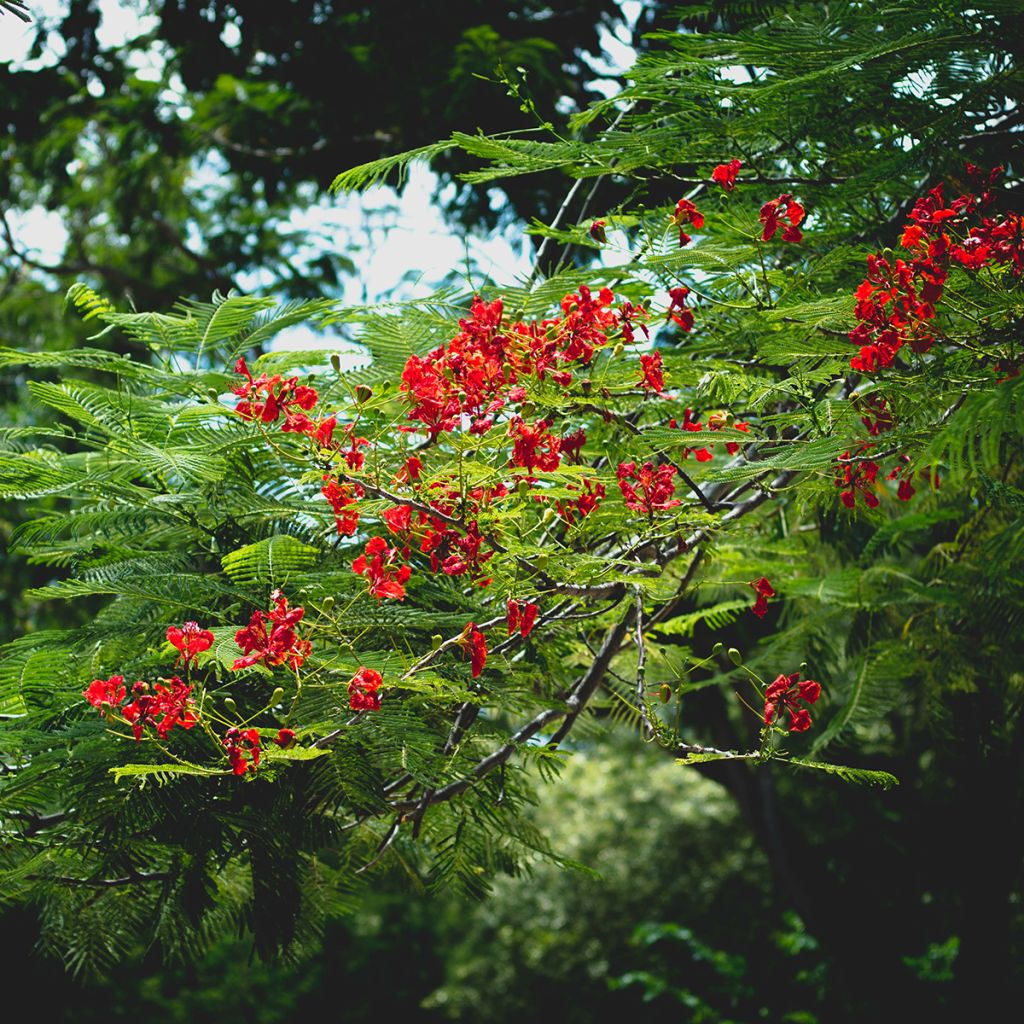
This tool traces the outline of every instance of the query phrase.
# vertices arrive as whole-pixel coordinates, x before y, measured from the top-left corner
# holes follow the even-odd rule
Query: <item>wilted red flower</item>
[[[471,656],[471,676],[476,679],[481,673],[486,663],[488,651],[485,635],[477,629],[474,622],[468,622],[465,627],[458,642],[463,651]]]
[[[380,709],[380,698],[377,691],[382,684],[382,677],[380,673],[365,666],[361,666],[348,685],[348,690],[350,697],[350,709],[360,711]]]
[[[670,304],[666,313],[666,320],[672,319],[684,332],[691,332],[694,322],[694,315],[692,310],[686,306],[686,300],[691,290],[684,285],[669,289]]]
[[[507,614],[508,634],[512,635],[518,628],[524,638],[528,636],[534,625],[540,608],[536,602],[522,603],[510,599],[507,603]]]
[[[607,238],[605,228],[607,223],[603,220],[594,220],[589,227],[589,233],[592,238],[599,243],[603,244],[607,242]]]
[[[239,729],[234,727],[227,730],[222,744],[226,750],[228,759],[235,775],[244,775],[248,771],[255,772],[260,760],[261,747],[259,731],[255,728]]]
[[[821,692],[821,684],[812,680],[799,681],[799,671],[788,676],[781,674],[766,688],[765,699],[764,721],[767,726],[775,720],[780,710],[788,710],[790,718],[788,730],[798,732],[806,731],[812,725],[809,710],[797,706],[797,701],[813,704],[819,699]]]
[[[387,598],[403,600],[406,592],[404,585],[411,575],[410,567],[400,563],[398,549],[389,546],[383,537],[374,537],[367,543],[364,554],[353,561],[352,568],[355,573],[366,576],[369,586],[369,593],[378,599]]]
[[[766,202],[761,208],[759,216],[764,228],[762,234],[762,240],[767,241],[774,237],[783,218],[788,219],[790,223],[784,229],[782,237],[784,241],[795,242],[800,242],[804,236],[797,226],[804,219],[805,213],[804,207],[789,194],[783,194],[776,199]]]
[[[686,245],[692,240],[691,236],[684,231],[684,225],[692,224],[695,229],[700,229],[704,223],[704,217],[691,200],[684,198],[677,202],[674,213],[670,216],[670,224],[679,228],[679,244],[681,248]]]
[[[249,667],[261,661],[270,667],[286,663],[295,671],[300,667],[311,650],[311,642],[297,638],[295,627],[304,615],[304,607],[289,608],[288,601],[278,589],[271,596],[275,604],[268,614],[258,610],[253,613],[249,625],[236,632],[236,640],[244,655],[233,662],[232,669],[237,670]],[[269,633],[266,625],[268,621],[272,624]]]
[[[741,161],[734,158],[726,164],[717,165],[713,170],[711,176],[712,180],[719,184],[727,192],[731,192],[734,190],[738,172],[742,165]]]
[[[186,666],[201,653],[209,649],[214,641],[214,635],[209,630],[201,629],[195,621],[187,621],[180,627],[170,626],[166,633],[166,640],[181,652],[177,662],[183,662]]]
[[[762,577],[754,581],[749,582],[747,585],[753,588],[757,596],[755,604],[752,609],[753,613],[759,618],[763,618],[767,611],[768,606],[767,599],[777,595],[767,578]]]

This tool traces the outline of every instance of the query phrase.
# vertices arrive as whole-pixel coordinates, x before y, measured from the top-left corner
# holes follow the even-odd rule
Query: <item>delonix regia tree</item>
[[[1021,81],[1007,34],[1008,6],[994,2],[963,18],[917,3],[878,16],[860,8],[782,18],[746,35],[668,35],[637,67],[626,92],[579,117],[596,138],[468,136],[343,172],[335,186],[357,189],[453,147],[480,161],[473,183],[562,168],[574,182],[554,221],[536,228],[556,255],[589,246],[603,258],[478,296],[451,293],[370,309],[232,295],[162,313],[123,312],[85,285],[69,294],[86,318],[147,346],[151,363],[90,349],[2,353],[4,363],[64,369],[64,381],[30,383],[31,395],[75,424],[45,435],[8,431],[3,494],[63,502],[18,530],[19,547],[56,570],[36,599],[111,596],[86,628],[29,634],[7,647],[0,669],[5,728],[5,892],[41,901],[49,942],[75,966],[110,964],[131,937],[145,933],[171,957],[191,954],[217,929],[248,923],[262,952],[311,941],[317,923],[380,865],[398,859],[416,876],[474,892],[547,844],[525,814],[535,779],[555,776],[565,751],[604,717],[623,718],[681,762],[721,776],[749,806],[775,777],[794,800],[844,781],[885,784],[909,734],[935,734],[935,750],[956,752],[973,842],[992,834],[987,809],[1017,792],[1020,619],[1020,285],[1024,255],[1016,168],[990,160],[1013,142]],[[1018,846],[982,842],[988,873],[980,906],[953,906],[965,979],[1007,984],[982,926],[1008,936]],[[263,352],[278,330],[304,320],[346,334],[360,354]],[[828,908],[800,905],[815,868],[795,874],[775,835],[765,841],[778,882],[812,927],[828,933]],[[605,209],[601,188],[632,186],[631,200]],[[107,385],[76,378],[82,369],[110,375]],[[745,635],[743,650],[715,641]]]

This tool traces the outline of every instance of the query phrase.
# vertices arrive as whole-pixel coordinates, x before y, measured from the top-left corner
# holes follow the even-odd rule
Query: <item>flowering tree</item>
[[[79,312],[145,345],[152,360],[117,358],[99,350],[1,354],[4,363],[65,368],[64,380],[29,382],[31,395],[75,424],[3,454],[5,495],[60,501],[19,530],[19,546],[58,571],[37,599],[103,599],[87,627],[26,635],[7,648],[0,669],[6,768],[0,802],[17,835],[4,857],[9,887],[47,902],[52,920],[116,921],[99,954],[116,957],[120,936],[151,929],[173,952],[241,916],[265,952],[296,940],[383,859],[399,855],[426,878],[480,892],[490,874],[547,845],[522,812],[535,777],[550,777],[594,712],[624,720],[685,765],[776,766],[890,786],[888,771],[834,764],[818,753],[877,714],[878,694],[919,662],[914,631],[957,605],[956,569],[973,543],[1019,545],[1019,524],[973,510],[970,529],[948,553],[953,577],[937,588],[899,558],[899,539],[957,517],[971,486],[1008,487],[1019,444],[1021,217],[999,168],[956,161],[947,178],[918,173],[896,196],[894,247],[852,244],[869,203],[841,161],[750,141],[743,123],[678,155],[655,128],[687,107],[688,90],[717,98],[726,88],[712,69],[675,86],[660,55],[624,97],[588,111],[579,128],[610,116],[590,142],[455,137],[444,144],[341,174],[337,188],[364,187],[413,159],[457,147],[484,162],[474,181],[563,166],[577,178],[555,223],[543,226],[538,266],[550,266],[553,249],[600,256],[489,294],[450,294],[369,310],[232,295],[162,313],[121,312],[84,284],[69,293]],[[349,351],[280,352],[267,345],[281,329],[304,321],[350,339]],[[596,207],[601,181],[627,177],[642,191],[615,210]],[[799,74],[784,67],[750,84],[767,109]],[[713,69],[713,38],[689,37],[668,54],[685,71],[698,53]],[[713,717],[687,710],[713,689],[736,742],[723,744]],[[876,631],[866,638],[856,628],[858,611],[871,611]],[[714,634],[765,640],[743,652]],[[732,48],[717,63],[743,63]]]

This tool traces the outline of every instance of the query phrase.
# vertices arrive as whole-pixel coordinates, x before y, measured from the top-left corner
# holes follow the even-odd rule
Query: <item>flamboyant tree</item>
[[[956,24],[924,4],[908,4],[881,24],[859,8],[778,21],[743,36],[670,35],[639,65],[626,92],[579,117],[596,138],[467,136],[344,172],[335,187],[358,188],[453,148],[479,161],[472,183],[561,168],[574,183],[545,237],[538,265],[556,270],[485,295],[446,293],[371,309],[233,295],[163,313],[124,312],[84,285],[69,294],[86,318],[145,345],[149,362],[97,349],[0,353],[3,364],[63,369],[62,382],[28,382],[32,398],[66,417],[63,429],[7,431],[2,494],[60,502],[18,529],[17,546],[55,571],[36,599],[109,598],[85,628],[30,633],[9,645],[0,664],[4,762],[0,807],[11,828],[3,864],[6,890],[43,902],[51,940],[76,964],[113,959],[131,935],[149,933],[173,956],[195,948],[217,928],[245,920],[263,952],[298,942],[385,858],[398,857],[432,884],[452,882],[473,893],[547,843],[524,813],[535,779],[554,777],[567,750],[603,716],[634,722],[640,737],[699,770],[724,770],[738,793],[770,769],[799,773],[802,787],[894,782],[890,772],[861,766],[902,716],[937,715],[972,691],[976,733],[1008,756],[1020,741],[1011,659],[1023,605],[1018,581],[1022,228],[1014,166],[992,166],[989,132],[1012,131],[1020,82],[993,3]],[[342,341],[317,352],[274,352],[273,336],[303,321]],[[958,119],[977,102],[993,111],[988,130],[962,139]],[[841,112],[857,129],[841,147],[815,144]],[[877,109],[881,81],[904,110]],[[589,247],[598,259],[586,269],[564,265]],[[605,209],[605,182],[632,198]],[[781,884],[793,884],[785,862],[772,854]]]

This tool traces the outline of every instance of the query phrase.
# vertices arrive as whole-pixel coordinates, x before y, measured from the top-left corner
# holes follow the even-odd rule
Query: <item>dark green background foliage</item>
[[[942,325],[965,344],[878,380],[902,421],[893,443],[941,469],[942,488],[851,516],[839,508],[829,466],[859,421],[846,398],[818,390],[847,372],[852,299],[867,253],[896,244],[914,197],[942,180],[955,195],[965,160],[1008,167],[999,209],[1024,209],[1019,158],[1024,20],[1018,0],[983,0],[965,13],[945,0],[908,0],[886,6],[723,2],[644,12],[653,34],[619,101],[589,105],[579,51],[595,50],[597,21],[617,18],[614,4],[386,6],[348,11],[333,5],[162,4],[158,29],[193,116],[169,116],[158,86],[133,77],[122,55],[97,47],[95,9],[75,2],[60,29],[69,47],[58,68],[1,73],[7,131],[0,206],[60,209],[72,236],[62,262],[50,275],[8,252],[0,304],[6,424],[59,434],[3,432],[5,467],[35,448],[75,472],[80,519],[44,484],[4,513],[31,562],[7,558],[2,576],[5,638],[27,634],[0,661],[3,684],[32,707],[32,721],[4,731],[0,803],[10,838],[0,862],[20,903],[2,919],[12,952],[0,961],[8,986],[32,978],[42,1014],[168,1020],[295,1020],[314,1012],[358,1021],[397,1011],[421,1020],[604,1019],[751,1021],[975,1020],[1021,1001],[1021,840],[1010,827],[1021,804],[1024,505],[1020,379],[993,387],[993,353],[1022,353],[1020,289],[952,274]],[[768,677],[806,662],[827,693],[812,732],[792,747],[815,758],[894,772],[902,785],[882,792],[790,766],[718,762],[683,768],[637,739],[614,678],[573,746],[578,752],[534,806],[524,771],[508,771],[509,819],[496,817],[497,776],[472,798],[482,838],[464,864],[437,863],[398,842],[366,887],[347,872],[373,845],[338,851],[330,803],[379,802],[373,778],[324,779],[317,761],[281,772],[283,798],[262,781],[216,792],[221,803],[183,844],[175,815],[210,793],[186,779],[133,792],[122,815],[87,806],[65,849],[46,849],[38,815],[63,810],[63,787],[90,779],[108,797],[109,744],[73,699],[92,669],[82,638],[102,641],[104,655],[155,659],[161,632],[185,604],[227,621],[261,590],[254,579],[222,579],[217,551],[201,547],[212,525],[222,552],[285,533],[319,545],[295,495],[273,489],[275,468],[231,440],[218,453],[193,443],[176,523],[145,510],[125,467],[155,454],[140,393],[148,388],[199,403],[252,333],[224,337],[216,365],[180,373],[128,331],[89,343],[134,354],[137,375],[114,400],[107,356],[77,352],[63,368],[57,355],[94,331],[60,315],[62,287],[79,277],[115,302],[164,312],[179,295],[204,300],[243,270],[269,268],[279,297],[332,295],[359,255],[334,250],[295,271],[287,263],[300,239],[278,234],[277,224],[347,167],[448,138],[431,152],[435,166],[463,184],[451,212],[469,225],[492,219],[486,189],[507,190],[501,217],[551,222],[566,190],[581,181],[557,229],[534,224],[552,282],[503,295],[545,309],[581,279],[592,216],[621,224],[635,250],[646,241],[644,282],[631,264],[590,273],[638,297],[686,280],[706,294],[703,332],[661,351],[700,412],[734,403],[774,437],[815,425],[797,485],[775,497],[737,539],[717,539],[705,567],[708,580],[770,576],[783,594],[762,623],[711,582],[650,635],[649,680],[673,679],[720,640]],[[375,354],[374,387],[413,351],[444,340],[464,297],[451,293],[390,315],[313,306],[284,315],[332,315]],[[173,847],[176,889],[145,907],[29,877],[87,863],[88,846],[139,830],[102,868],[118,874]],[[722,658],[686,677],[682,738],[740,750],[757,743],[756,724],[734,698],[742,678]],[[748,302],[757,203],[794,190],[811,211],[804,245],[780,249],[766,274],[776,305]],[[709,237],[682,251],[663,236],[667,207],[733,155],[774,183],[698,195]],[[57,380],[91,391],[84,406],[108,417],[74,441]],[[305,911],[288,963],[253,960],[252,927],[264,953],[296,904]],[[244,879],[215,871],[251,842],[268,883],[251,907]],[[424,650],[437,619],[409,612],[373,626]],[[552,677],[588,656],[572,635],[530,655]],[[323,853],[321,888],[288,889],[297,848]],[[172,936],[189,935],[204,912],[204,960],[182,964]],[[520,98],[472,76],[497,77],[496,63],[529,69]],[[247,503],[254,480],[266,503],[247,524],[218,521],[220,510]],[[196,160],[215,153],[223,188],[191,187]],[[90,978],[84,989],[31,949],[38,942]],[[425,588],[420,596],[460,625],[468,606]],[[361,188],[399,165],[357,167],[340,185]],[[603,879],[523,850],[548,843],[554,852],[602,873]],[[53,772],[19,787],[16,768],[29,755]],[[67,579],[78,600],[57,604],[40,585]],[[455,833],[455,812],[438,808],[427,821]],[[237,48],[218,40],[226,18],[242,28]],[[70,656],[78,673],[55,689],[51,678]],[[96,500],[124,487],[117,519]],[[208,480],[215,458],[245,468]],[[635,656],[626,650],[612,668],[628,676]],[[121,399],[132,405],[133,433],[123,429]],[[44,632],[82,625],[73,642]],[[256,808],[275,834],[251,830]],[[104,435],[122,446],[102,455]]]

